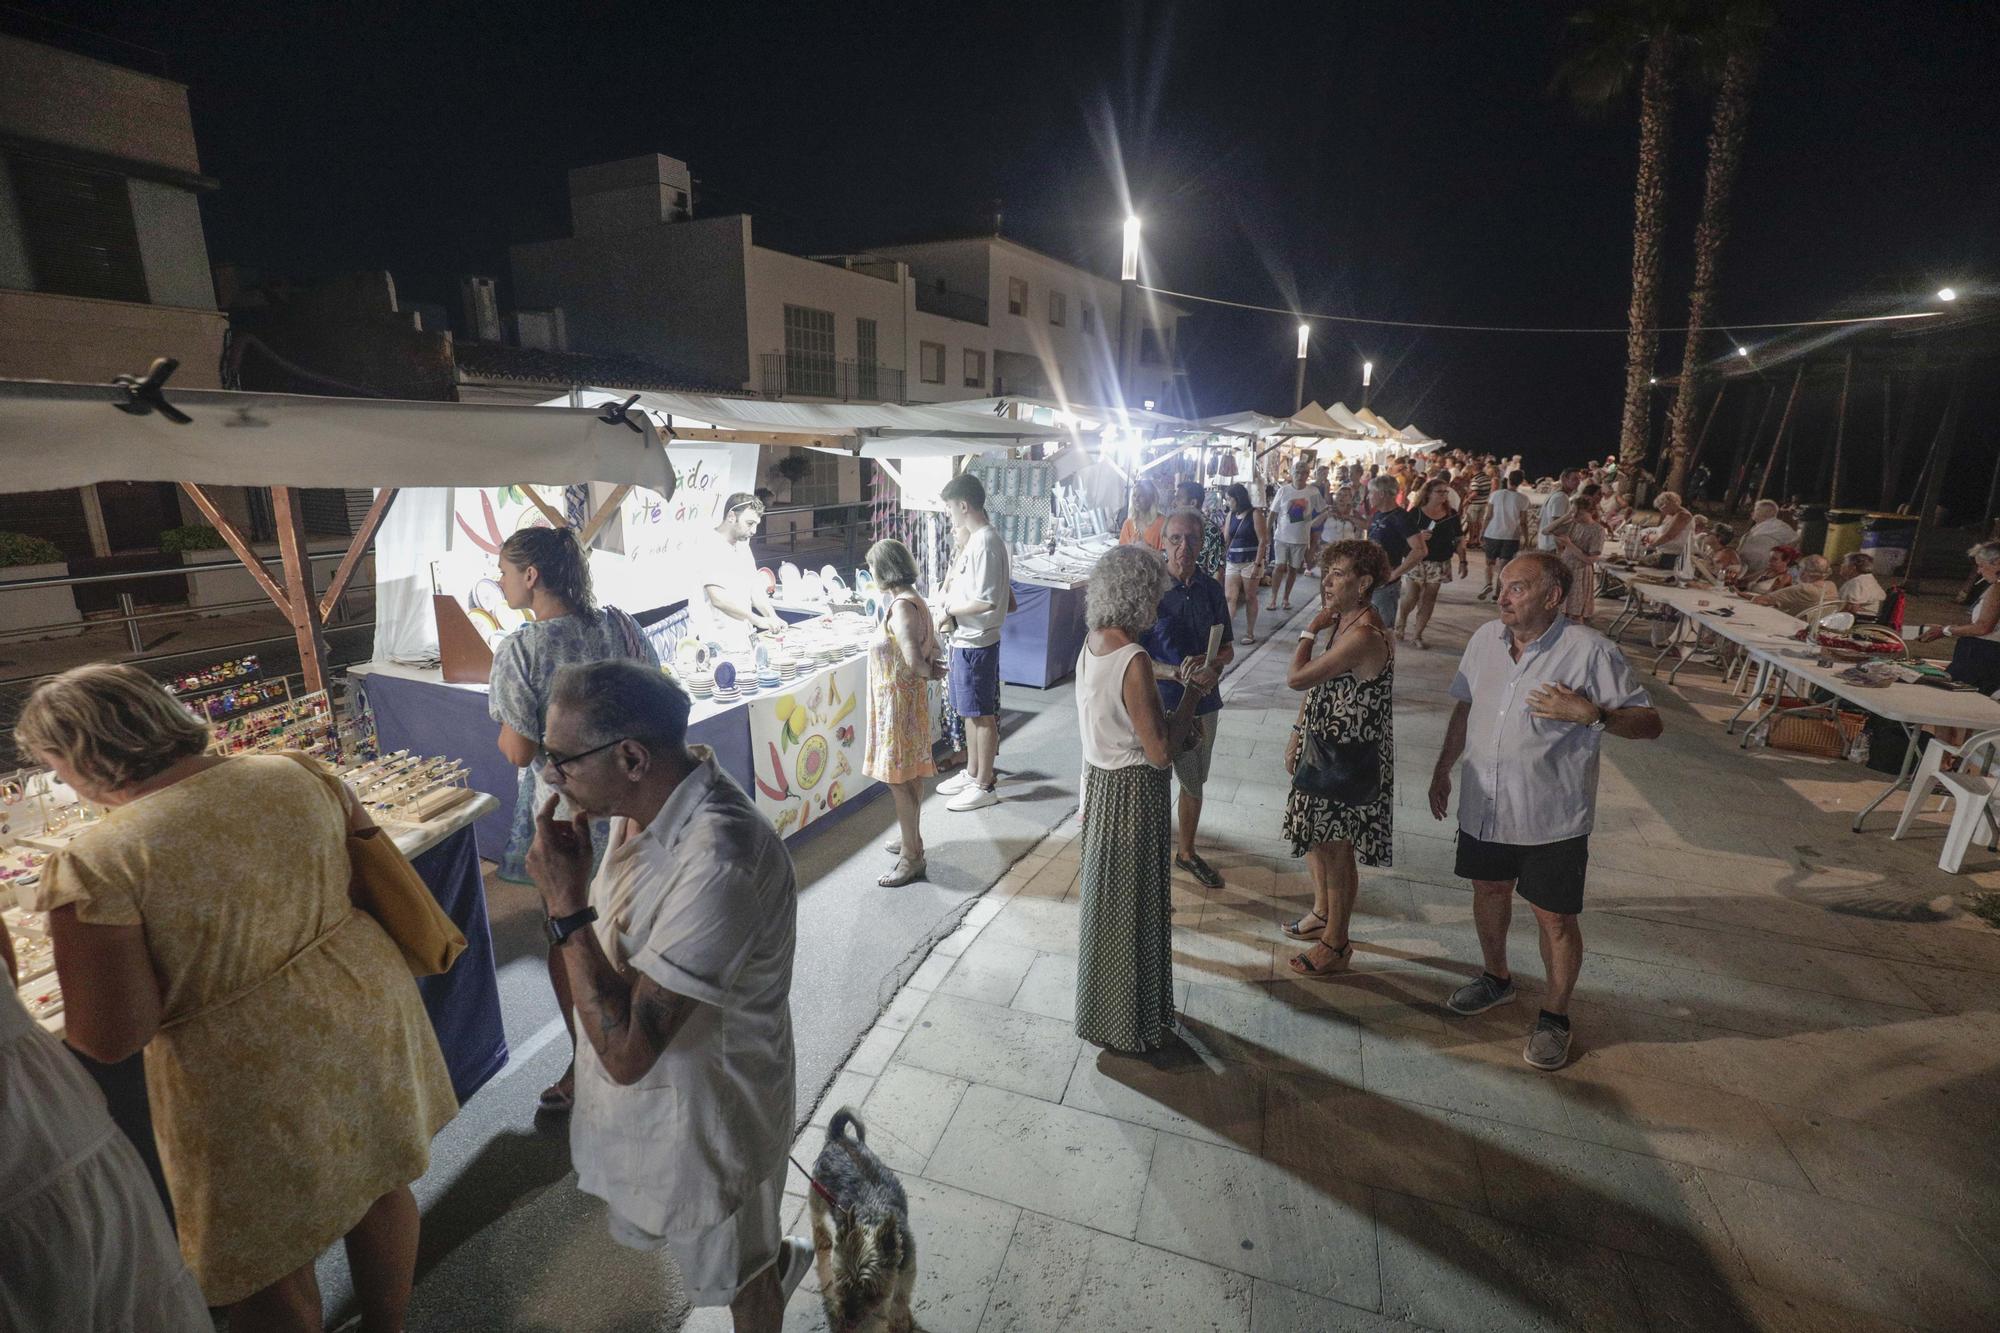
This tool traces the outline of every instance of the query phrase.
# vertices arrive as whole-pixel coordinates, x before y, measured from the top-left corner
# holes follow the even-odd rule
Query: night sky
[[[205,204],[213,257],[303,278],[353,268],[390,268],[408,298],[452,302],[456,273],[505,273],[506,244],[566,232],[565,168],[657,150],[691,162],[701,212],[753,212],[759,241],[805,252],[988,227],[998,199],[1009,237],[1114,274],[1125,183],[1145,220],[1149,275],[1159,286],[1311,311],[1442,322],[1622,326],[1629,289],[1634,109],[1589,121],[1549,91],[1569,6],[1526,3],[1104,4],[108,5],[99,1],[37,8],[158,51],[131,57],[190,84],[203,165],[223,188]],[[1999,21],[1982,3],[1786,2],[1756,94],[1723,278],[1722,319],[1748,322],[1818,315],[1847,302],[1919,297],[1947,282],[2000,300]],[[1458,442],[1553,463],[1615,445],[1623,337],[1416,333],[1318,326],[1306,395],[1358,404],[1363,355],[1377,361],[1376,409]],[[1202,307],[1184,342],[1200,411],[1291,408],[1293,321]],[[1663,323],[1683,319],[1707,107],[1688,96],[1677,120]],[[1678,340],[1666,340],[1661,365],[1678,369]]]

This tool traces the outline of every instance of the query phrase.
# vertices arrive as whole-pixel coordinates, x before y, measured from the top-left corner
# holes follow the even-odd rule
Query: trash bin
[[[1873,573],[1879,581],[1900,575],[1911,554],[1920,520],[1914,515],[1871,513],[1863,517],[1858,548],[1872,555],[1874,559]]]
[[[1865,510],[1828,510],[1826,535],[1823,552],[1830,562],[1837,564],[1845,556],[1858,550],[1862,545]]]
[[[1817,504],[1804,504],[1799,507],[1800,527],[1799,549],[1804,554],[1816,554],[1822,551],[1827,536],[1828,522],[1828,512],[1826,506]]]

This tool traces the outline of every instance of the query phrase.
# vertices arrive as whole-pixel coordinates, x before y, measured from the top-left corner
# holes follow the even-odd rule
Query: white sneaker
[[[950,796],[959,793],[971,784],[971,776],[968,769],[962,767],[956,772],[939,782],[935,790],[937,794]]]
[[[947,803],[946,810],[956,812],[962,812],[980,809],[999,803],[999,798],[994,788],[981,787],[974,785],[968,785]]]

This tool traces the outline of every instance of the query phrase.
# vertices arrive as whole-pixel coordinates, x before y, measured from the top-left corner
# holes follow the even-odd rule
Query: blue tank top
[[[1246,512],[1239,515],[1232,515],[1227,519],[1226,528],[1227,545],[1226,558],[1228,562],[1239,564],[1251,563],[1256,559],[1258,544],[1254,520],[1254,512]]]

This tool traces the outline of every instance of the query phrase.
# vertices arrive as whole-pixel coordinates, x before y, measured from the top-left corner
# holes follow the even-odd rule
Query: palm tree
[[[1571,17],[1569,50],[1558,71],[1555,83],[1588,111],[1602,111],[1622,101],[1637,77],[1639,96],[1639,148],[1635,188],[1632,288],[1628,311],[1627,366],[1620,435],[1620,490],[1629,495],[1647,455],[1648,389],[1657,347],[1657,294],[1665,213],[1665,171],[1672,129],[1672,98],[1689,27],[1693,0],[1606,0]]]
[[[1693,463],[1690,441],[1698,383],[1702,340],[1713,308],[1721,254],[1729,227],[1728,204],[1740,161],[1750,96],[1758,68],[1764,39],[1774,20],[1769,0],[1722,0],[1707,6],[1696,40],[1697,69],[1715,84],[1715,100],[1708,142],[1703,204],[1695,235],[1695,266],[1682,368],[1669,417],[1669,459],[1666,488],[1679,492]]]

